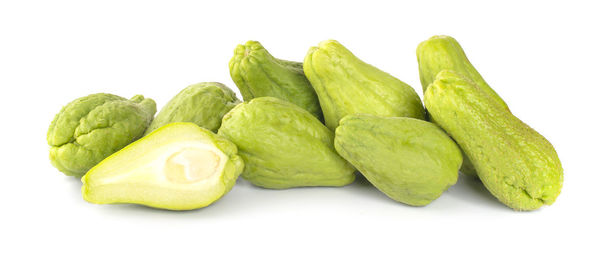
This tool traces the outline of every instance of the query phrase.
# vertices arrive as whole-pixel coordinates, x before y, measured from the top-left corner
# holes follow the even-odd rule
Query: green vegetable
[[[563,170],[559,159],[552,145],[541,135],[510,113],[508,109],[497,101],[478,85],[467,78],[457,73],[444,70],[439,73],[436,79],[428,88],[425,93],[425,104],[430,114],[434,119],[460,146],[471,161],[477,171],[478,176],[489,191],[504,204],[516,210],[533,210],[545,205],[551,205],[560,193],[563,180]]]
[[[302,67],[302,63],[283,60],[275,58],[257,41],[249,41],[244,45],[238,45],[234,51],[234,55],[229,64],[230,73],[233,80],[239,89],[245,101],[249,101],[254,98],[268,96],[275,97],[295,104],[309,112],[319,119],[322,119],[322,114],[316,93],[305,76]]]
[[[304,63],[304,72],[317,93],[325,119],[325,123],[329,129],[334,130],[338,125],[340,119],[349,114],[364,113],[392,117],[410,117],[424,119],[424,109],[419,97],[413,88],[385,72],[360,60],[338,42],[333,40],[328,40],[320,43],[318,47],[312,47],[305,58]]]
[[[205,82],[188,86],[180,92],[165,105],[157,115],[150,125],[146,132],[148,134],[158,128],[170,123],[177,122],[191,122],[209,130],[216,132],[220,126],[222,117],[237,104],[240,103],[233,91],[222,84],[217,82]]]
[[[353,165],[378,189],[394,200],[413,206],[423,206],[438,198],[443,192],[456,183],[462,160],[460,149],[446,133],[434,124],[413,118],[399,117],[382,117],[365,114],[346,115],[341,121],[335,132],[335,150]]]
[[[428,86],[435,80],[438,73],[443,70],[451,70],[468,78],[477,84],[481,90],[482,90],[501,105],[508,110],[508,106],[492,88],[487,84],[483,78],[470,62],[467,57],[464,51],[457,40],[449,36],[434,36],[420,43],[417,49],[417,56],[419,67],[420,80],[423,88],[424,93]],[[476,176],[476,171],[470,160],[464,156],[463,163],[461,171],[467,175]]]
[[[242,176],[253,184],[261,187],[277,189],[306,186],[342,186],[350,183],[355,179],[353,167],[337,154],[333,146],[334,135],[321,122],[307,111],[291,103],[272,97],[260,97],[239,105],[226,114],[218,133],[236,144],[239,148],[239,154],[244,159],[246,166]]]
[[[66,175],[79,177],[84,175],[89,169],[111,154],[117,151],[142,136],[152,119],[156,110],[155,102],[151,99],[138,95],[129,100],[122,97],[110,94],[99,93],[76,99],[68,104],[56,115],[47,132],[47,141],[50,147],[50,160],[55,167]]]
[[[135,142],[110,156],[89,171],[82,179],[82,193],[85,200],[96,204],[125,203],[131,203],[144,205],[156,208],[175,210],[187,210],[205,207],[217,200],[230,191],[243,168],[244,164],[242,160],[237,154],[237,148],[233,143],[211,132],[192,123],[172,123],[158,129],[147,136]]]

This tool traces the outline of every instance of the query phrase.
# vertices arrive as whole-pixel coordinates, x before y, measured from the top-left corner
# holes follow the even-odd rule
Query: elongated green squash
[[[556,152],[551,144],[541,135],[513,115],[508,110],[474,82],[455,72],[444,70],[439,73],[436,79],[427,89],[425,93],[425,104],[429,113],[440,126],[457,142],[473,164],[479,177],[488,190],[503,203],[516,210],[532,210],[537,209],[544,205],[551,205],[560,193],[563,180],[563,168]]]
[[[419,67],[420,79],[424,93],[427,88],[435,79],[437,74],[443,70],[452,70],[468,78],[474,82],[487,94],[505,108],[508,109],[508,107],[502,98],[490,87],[479,73],[469,61],[464,51],[456,39],[449,36],[439,35],[441,36],[434,36],[425,41],[421,42],[417,48],[417,56]],[[468,158],[464,158],[461,171],[467,175],[476,176],[476,172],[471,162]]]
[[[398,79],[379,69],[360,60],[340,43],[334,40],[328,40],[320,43],[318,47],[312,47],[305,58],[304,63],[304,72],[316,91],[325,119],[325,123],[329,129],[334,130],[338,125],[340,119],[349,114],[364,113],[389,117],[409,117],[424,119],[424,110],[421,100],[413,88]]]
[[[235,49],[233,58],[229,62],[230,75],[243,96],[244,101],[249,101],[254,98],[267,96],[274,97],[293,103],[306,110],[319,119],[322,119],[322,114],[316,93],[308,80],[304,74],[301,62],[288,61],[275,58],[257,41],[249,41],[244,45],[238,45]]]

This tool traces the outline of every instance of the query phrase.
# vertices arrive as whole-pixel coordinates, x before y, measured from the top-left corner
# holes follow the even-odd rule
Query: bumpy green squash
[[[430,114],[434,119],[459,145],[472,162],[480,179],[489,191],[504,204],[516,210],[533,210],[545,205],[551,205],[560,193],[563,180],[563,168],[554,148],[544,137],[513,115],[501,104],[475,83],[459,74],[451,71],[441,71],[434,82],[429,86],[425,93],[425,104]]]
[[[334,134],[316,118],[307,111],[291,103],[272,97],[260,97],[239,105],[226,114],[218,134],[230,140],[239,147],[239,155],[243,158],[246,165],[242,177],[254,184],[261,187],[277,189],[306,186],[345,186],[354,180],[354,168],[336,153],[333,144]]]
[[[191,85],[182,90],[164,106],[154,119],[144,134],[148,134],[158,128],[170,123],[179,122],[192,122],[199,126],[207,129],[216,132],[220,126],[221,122],[223,116],[236,105],[240,103],[233,91],[221,83],[215,82],[204,82]]]
[[[270,54],[258,41],[249,41],[244,45],[239,45],[235,48],[234,55],[229,64],[230,73],[233,80],[243,96],[244,101],[249,101],[254,98],[268,96],[275,97],[295,104],[311,113],[317,118],[322,119],[322,115],[317,96],[313,88],[303,72],[302,63],[277,59]]]
[[[333,130],[337,127],[340,119],[349,114],[364,113],[390,117],[410,117],[424,119],[424,109],[419,97],[413,88],[387,73],[362,61],[338,42],[334,40],[328,40],[320,43],[318,47],[312,47],[305,58],[304,63],[304,72],[315,89],[319,99],[327,127]]]
[[[137,95],[129,100],[113,94],[99,93],[79,98],[64,106],[51,123],[47,133],[47,141],[50,148],[50,158],[52,165],[66,175],[71,176],[81,177],[92,167],[113,153],[141,137],[151,122],[156,111],[156,104],[152,99]]]
[[[441,129],[432,123],[412,118],[400,117],[382,117],[365,114],[357,114],[344,117],[335,131],[335,147],[339,154],[353,165],[378,189],[394,200],[414,206],[423,206],[438,198],[447,188],[456,183],[458,176],[458,170],[461,165],[462,157],[460,150],[453,140]]]
[[[443,70],[452,70],[468,78],[477,84],[481,90],[482,90],[501,105],[508,109],[506,104],[494,90],[490,87],[479,73],[469,61],[464,51],[456,39],[449,36],[434,36],[425,41],[421,42],[417,48],[417,56],[419,67],[419,71],[423,92],[425,92],[427,88],[435,79],[437,74]],[[476,176],[476,172],[470,160],[466,156],[463,160],[463,164],[461,171],[467,175]]]

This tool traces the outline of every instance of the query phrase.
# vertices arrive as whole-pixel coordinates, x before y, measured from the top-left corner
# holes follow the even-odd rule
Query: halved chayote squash
[[[117,203],[131,203],[144,205],[157,208],[175,210],[187,210],[205,207],[222,197],[231,189],[244,166],[242,159],[237,154],[237,147],[229,141],[211,132],[192,123],[172,123],[162,127],[110,156],[91,169],[82,179],[82,193],[85,200],[92,203],[102,204]]]

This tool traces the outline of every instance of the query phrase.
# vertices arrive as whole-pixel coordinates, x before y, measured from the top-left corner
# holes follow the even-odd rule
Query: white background
[[[563,1],[500,1],[496,3],[443,1],[439,2],[389,3],[370,0],[359,3],[315,1],[274,2],[248,1],[231,2],[131,1],[0,1],[0,60],[2,164],[0,228],[0,256],[130,256],[153,255],[173,256],[180,254],[201,256],[254,255],[303,256],[378,255],[401,256],[426,255],[528,256],[561,255],[598,256],[599,225],[598,199],[600,178],[598,136],[600,45],[598,9],[593,2]],[[81,199],[80,181],[56,171],[49,163],[45,136],[49,123],[62,106],[74,99],[91,93],[106,92],[128,97],[139,94],[155,99],[159,108],[188,84],[205,81],[219,81],[233,88],[227,65],[235,46],[248,40],[259,40],[275,57],[301,61],[309,48],[326,39],[337,39],[362,59],[410,84],[421,94],[415,51],[417,44],[435,34],[448,34],[459,40],[472,62],[488,82],[508,103],[513,113],[549,139],[557,150],[565,171],[564,187],[555,204],[532,212],[515,212],[499,203],[480,183],[463,177],[441,197],[426,207],[416,208],[393,202],[363,180],[342,188],[305,188],[285,190],[262,190],[241,179],[230,193],[210,207],[190,212],[171,212],[130,205],[92,205]]]

